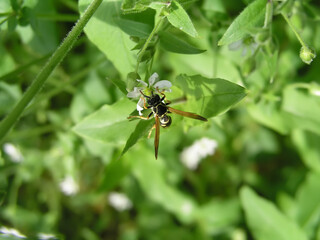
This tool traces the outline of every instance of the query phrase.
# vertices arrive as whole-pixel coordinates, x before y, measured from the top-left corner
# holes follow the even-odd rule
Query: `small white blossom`
[[[1,227],[0,228],[0,233],[1,233],[5,235],[13,236],[18,238],[25,239],[26,237],[26,236],[22,234],[17,230],[12,228],[8,228],[3,226]]]
[[[193,203],[187,202],[186,202],[182,204],[181,207],[181,211],[186,215],[190,215],[192,212],[194,208],[192,204]]]
[[[57,237],[51,234],[41,233],[40,232],[37,236],[39,240],[54,240],[58,239]]]
[[[258,43],[255,42],[252,37],[248,37],[248,38],[241,39],[232,43],[231,42],[228,46],[229,50],[234,51],[238,51],[236,50],[242,49],[241,57],[242,56],[246,56],[247,54],[251,56],[252,56],[258,47]]]
[[[318,89],[314,89],[316,90],[312,90],[312,94],[316,96],[320,96],[320,90]]]
[[[157,73],[153,73],[148,80],[149,84],[141,80],[137,79],[137,80],[141,86],[139,87],[134,87],[133,91],[129,92],[128,91],[127,97],[132,98],[140,98],[137,104],[137,110],[139,113],[139,115],[143,115],[141,111],[144,109],[144,104],[145,100],[143,95],[140,93],[146,90],[153,92],[154,91],[159,93],[160,92],[171,92],[171,89],[170,89],[172,85],[170,81],[166,80],[160,80],[159,82],[159,76]]]
[[[18,163],[22,161],[23,161],[23,157],[21,153],[18,148],[16,148],[13,144],[9,143],[6,143],[3,145],[3,149],[5,153],[9,156],[12,162]]]
[[[213,155],[218,145],[218,144],[215,140],[204,137],[204,138],[194,142],[194,144],[184,149],[181,154],[180,157],[181,162],[188,168],[192,170],[195,170],[198,166],[201,160],[206,157],[210,155]]]
[[[124,194],[123,193],[111,192],[108,197],[109,204],[117,210],[120,211],[122,211],[130,209],[132,207],[132,203],[130,199]]]
[[[60,186],[59,184],[61,190],[64,194],[69,196],[72,195],[76,194],[79,190],[79,186],[76,182],[73,177],[69,176],[67,176],[60,182]]]

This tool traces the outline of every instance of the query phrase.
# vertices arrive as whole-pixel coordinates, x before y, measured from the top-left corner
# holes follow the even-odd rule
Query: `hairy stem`
[[[50,75],[53,71],[64,58],[71,49],[77,38],[79,36],[86,24],[100,5],[103,0],[93,0],[86,10],[83,15],[75,25],[69,33],[62,43],[53,54],[51,58],[48,61],[27,90],[26,91],[23,96],[11,112],[4,118],[0,124],[0,142],[8,132],[19,118],[25,109],[41,88]]]

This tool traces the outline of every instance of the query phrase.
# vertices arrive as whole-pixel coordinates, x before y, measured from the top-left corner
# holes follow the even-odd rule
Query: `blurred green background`
[[[175,85],[175,78],[180,74],[200,74],[208,78],[219,77],[246,87],[249,95],[227,112],[213,118],[204,124],[174,116],[172,126],[161,130],[159,158],[154,160],[153,134],[149,140],[146,135],[123,156],[119,157],[127,139],[108,142],[81,136],[74,127],[103,106],[119,102],[125,95],[113,82],[124,81],[127,73],[134,70],[134,66],[122,67],[123,55],[117,60],[117,48],[106,58],[103,47],[93,40],[100,30],[88,26],[62,64],[54,71],[41,91],[28,107],[19,121],[1,143],[0,172],[0,239],[19,239],[22,235],[32,239],[83,239],[87,240],[108,239],[134,240],[139,239],[231,239],[235,240],[258,239],[320,239],[320,61],[318,57],[308,66],[299,59],[300,44],[284,19],[275,13],[272,25],[272,55],[260,50],[252,56],[250,41],[233,52],[228,45],[218,47],[217,43],[234,19],[252,1],[248,0],[198,0],[189,7],[188,12],[199,34],[199,38],[184,37],[198,47],[208,51],[195,55],[185,55],[168,52],[161,48],[157,49],[152,69],[163,79],[168,79]],[[12,12],[11,0],[0,0],[0,119],[9,113],[40,70],[79,17],[78,2],[74,0],[25,0],[17,15],[4,14]],[[287,0],[290,18],[307,43],[320,53],[320,1]],[[111,42],[121,49],[124,41],[104,35],[105,28],[114,27],[119,35],[120,28],[101,22],[106,25],[102,30],[103,44]],[[104,1],[99,10],[107,12],[108,1]],[[173,92],[167,96],[171,100],[180,89],[173,87]],[[6,234],[17,229],[23,235]]]

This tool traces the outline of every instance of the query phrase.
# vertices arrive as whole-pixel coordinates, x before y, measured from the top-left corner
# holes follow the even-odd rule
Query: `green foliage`
[[[313,1],[277,1],[257,0],[235,1],[211,0],[196,1],[192,0],[7,0],[0,3],[0,239],[82,239],[87,240],[110,239],[134,240],[139,239],[195,239],[320,240],[320,103],[319,60],[316,56],[320,49],[320,7]],[[171,116],[171,127],[161,128],[158,157],[155,161],[155,112],[146,108],[152,94],[159,94],[171,109],[163,115]],[[183,116],[174,113],[174,109],[190,112]],[[191,113],[200,115],[209,121],[199,121]]]
[[[241,189],[240,197],[241,195],[241,201],[245,211],[247,221],[249,225],[253,232],[253,234],[257,240],[278,239],[288,239],[303,240],[307,239],[306,234],[292,221],[287,217],[282,214],[272,203],[258,196],[254,191],[247,187]]]

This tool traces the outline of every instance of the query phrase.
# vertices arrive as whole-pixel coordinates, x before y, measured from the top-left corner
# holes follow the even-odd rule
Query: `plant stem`
[[[76,40],[82,31],[84,27],[89,20],[102,2],[102,0],[93,0],[73,28],[69,33],[62,43],[53,54],[27,90],[23,96],[11,112],[4,118],[0,124],[0,142],[8,132],[19,118],[26,107],[31,101],[42,87],[49,76],[58,65],[62,61],[66,55],[71,49]]]
[[[281,14],[288,24],[291,29],[295,34],[297,38],[301,44],[302,46],[307,48],[307,46],[300,35],[297,31],[295,27],[294,27],[292,23],[286,14],[282,12]]]
[[[143,47],[138,56],[137,63],[136,67],[135,72],[138,73],[139,66],[141,59],[147,48],[154,35],[155,35],[160,26],[162,22],[165,17],[160,18],[159,20],[148,37]]]
[[[264,24],[263,28],[267,28],[269,26],[272,21],[273,13],[273,4],[272,0],[268,0],[266,7],[266,12],[265,17]]]

